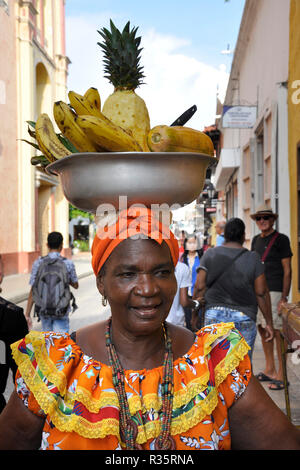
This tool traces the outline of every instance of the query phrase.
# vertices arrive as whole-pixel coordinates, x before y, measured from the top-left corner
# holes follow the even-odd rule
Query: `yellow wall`
[[[297,166],[297,147],[300,142],[300,84],[294,83],[300,79],[300,30],[299,26],[300,22],[300,4],[299,0],[291,0],[290,9],[290,43],[289,66],[289,79],[288,108],[289,120],[288,124],[289,128],[289,159],[290,181],[290,202],[291,224],[291,244],[293,253],[292,264],[293,273],[292,276],[292,300],[295,302],[300,300],[300,293],[298,287],[298,212],[297,175],[298,171]]]

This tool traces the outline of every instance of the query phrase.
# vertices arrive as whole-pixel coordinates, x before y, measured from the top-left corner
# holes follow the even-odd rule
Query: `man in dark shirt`
[[[280,314],[280,310],[282,303],[287,302],[291,283],[291,259],[292,255],[289,238],[285,235],[278,232],[272,227],[278,217],[269,206],[263,205],[258,208],[255,214],[251,214],[251,218],[256,221],[257,226],[261,233],[253,238],[252,242],[251,249],[259,254],[265,266],[265,275],[271,298],[275,341],[279,367],[277,372],[274,357],[274,341],[264,342],[264,320],[259,311],[257,319],[258,329],[261,336],[266,362],[265,371],[258,374],[257,378],[262,381],[271,381],[269,388],[272,390],[279,390],[284,388],[283,381],[283,367],[280,348],[280,330],[282,327],[282,320]]]

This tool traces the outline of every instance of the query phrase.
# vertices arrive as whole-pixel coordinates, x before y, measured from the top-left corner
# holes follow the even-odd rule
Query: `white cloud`
[[[152,29],[143,33],[142,46],[142,63],[146,77],[144,85],[137,89],[137,93],[145,100],[149,111],[152,127],[161,124],[170,124],[181,114],[192,105],[196,104],[198,109],[193,118],[186,125],[201,130],[204,126],[214,123],[216,111],[216,94],[219,89],[220,97],[224,96],[228,75],[222,66],[218,69],[201,62],[185,53],[189,45],[189,40],[161,34]],[[110,17],[114,18],[111,14],[107,13],[100,16],[67,17],[66,25],[67,41],[67,54],[72,62],[69,71],[68,88],[83,94],[91,85],[98,88],[103,102],[109,94],[113,92],[113,88],[103,76],[102,59],[101,51],[97,43],[101,39],[97,31],[100,25],[107,25]]]

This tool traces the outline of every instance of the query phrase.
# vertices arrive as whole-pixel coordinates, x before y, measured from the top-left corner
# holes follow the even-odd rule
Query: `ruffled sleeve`
[[[234,328],[230,328],[225,335],[220,336],[212,343],[208,361],[210,373],[210,379],[222,394],[224,398],[227,408],[231,407],[234,402],[244,393],[251,377],[251,362],[247,353],[250,348],[238,330]],[[212,328],[217,327],[221,325],[213,325]],[[233,326],[233,324],[228,324]]]
[[[93,433],[93,426],[89,426],[89,421],[99,423],[105,414],[102,405],[105,401],[105,393],[101,394],[101,384],[104,378],[101,364],[83,353],[67,334],[49,332],[43,333],[31,331],[25,338],[11,345],[13,356],[18,366],[18,371],[16,377],[16,390],[26,406],[35,413],[48,415],[53,425],[63,432],[77,432],[85,437],[101,437],[106,435],[106,431]],[[108,419],[113,421],[115,426],[118,421],[118,410],[113,413],[107,413]],[[108,375],[108,382],[111,383],[110,369],[106,367]]]

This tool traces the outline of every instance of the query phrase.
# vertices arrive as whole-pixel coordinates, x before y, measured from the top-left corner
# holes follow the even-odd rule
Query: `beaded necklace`
[[[125,445],[127,450],[142,450],[142,446],[135,442],[138,434],[138,428],[136,422],[132,419],[129,408],[125,387],[125,376],[123,368],[120,362],[112,340],[111,331],[111,317],[108,321],[105,336],[109,359],[112,372],[113,383],[118,397],[120,409],[120,438]],[[174,439],[170,435],[171,422],[172,416],[173,394],[174,385],[173,374],[173,357],[171,339],[166,324],[162,323],[165,341],[165,352],[163,366],[163,377],[161,386],[162,400],[162,418],[161,431],[155,442],[155,450],[173,450],[176,448]]]

